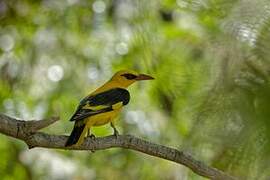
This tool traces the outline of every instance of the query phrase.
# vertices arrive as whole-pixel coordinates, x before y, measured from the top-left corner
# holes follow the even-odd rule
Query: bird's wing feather
[[[102,113],[103,113],[115,110],[114,109],[122,107],[124,105],[128,104],[130,97],[129,93],[127,90],[120,88],[115,88],[90,96],[85,97],[87,98],[82,99],[76,111],[72,117],[71,117],[70,121],[78,121],[86,118],[92,116]]]

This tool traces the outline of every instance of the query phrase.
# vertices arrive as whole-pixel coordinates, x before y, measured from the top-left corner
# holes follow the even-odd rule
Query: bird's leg
[[[95,140],[95,135],[90,133],[90,128],[88,128],[87,133],[87,137],[89,137],[93,140]]]
[[[110,123],[110,124],[114,131],[114,134],[112,135],[116,136],[116,139],[119,135],[119,132],[118,131],[115,127],[113,122]]]
[[[89,138],[90,137],[92,140],[96,140],[94,139],[96,138],[94,134],[90,134]]]
[[[90,128],[88,128],[87,131],[87,137],[90,137],[92,139],[90,140],[95,140],[95,138],[94,134],[91,134],[90,132]],[[90,149],[90,150],[93,154],[95,151],[95,149]]]

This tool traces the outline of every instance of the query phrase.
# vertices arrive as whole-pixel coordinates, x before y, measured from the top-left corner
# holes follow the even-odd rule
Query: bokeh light
[[[64,71],[62,67],[63,66],[57,65],[53,65],[49,67],[47,73],[48,78],[52,81],[56,82],[61,80],[62,79],[64,75]]]

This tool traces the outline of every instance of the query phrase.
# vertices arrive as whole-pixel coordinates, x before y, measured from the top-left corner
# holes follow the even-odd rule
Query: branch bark
[[[29,148],[38,147],[59,149],[76,150],[92,150],[90,151],[103,150],[118,147],[137,151],[153,156],[158,157],[172,161],[176,163],[181,164],[189,168],[198,175],[212,179],[219,180],[235,180],[236,178],[226,174],[218,169],[208,166],[202,162],[195,159],[190,155],[182,151],[172,148],[161,145],[156,144],[145,140],[140,139],[131,135],[120,135],[116,138],[115,136],[111,136],[96,138],[95,139],[87,138],[81,146],[75,147],[65,147],[64,145],[68,137],[63,135],[52,135],[44,133],[38,132],[37,131],[50,125],[58,120],[58,118],[52,118],[44,120],[34,121],[28,121],[20,120],[7,116],[3,114],[0,114],[0,133],[4,134],[23,141],[27,144]]]

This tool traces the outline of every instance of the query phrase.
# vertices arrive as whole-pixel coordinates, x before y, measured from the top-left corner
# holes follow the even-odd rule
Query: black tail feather
[[[85,127],[85,125],[77,126],[75,125],[65,145],[65,147],[71,146],[77,143]]]

